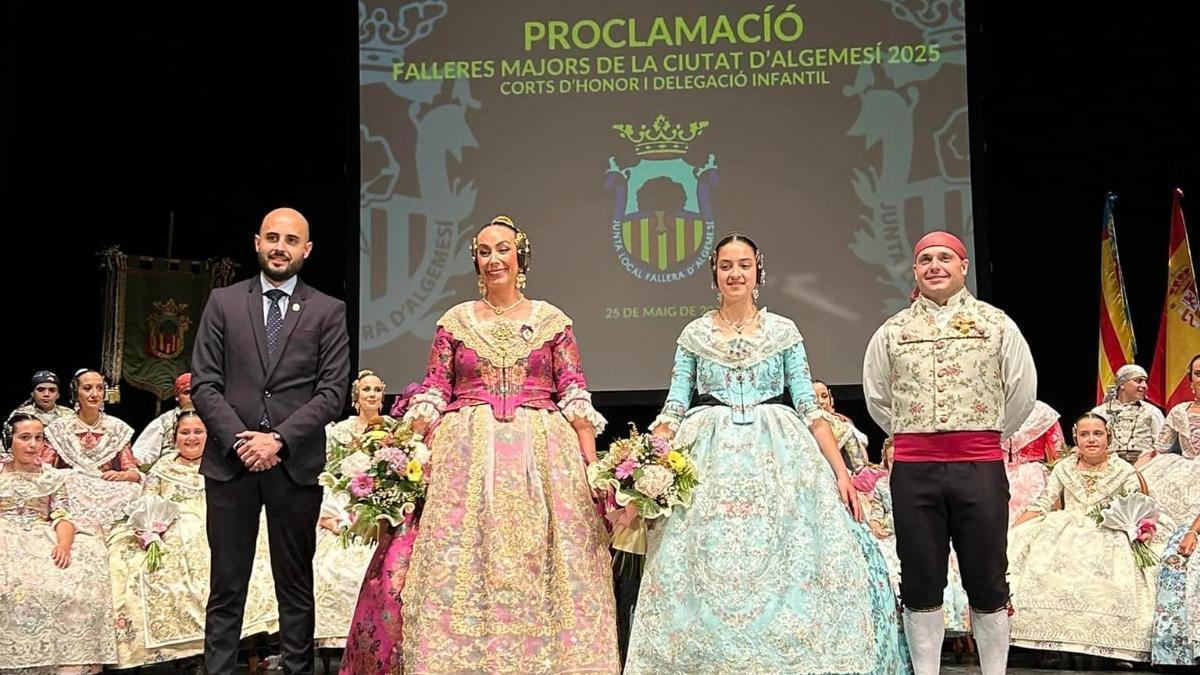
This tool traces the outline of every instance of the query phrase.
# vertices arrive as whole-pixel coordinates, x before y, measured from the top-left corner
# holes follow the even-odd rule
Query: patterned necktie
[[[266,332],[268,359],[273,359],[277,346],[278,339],[283,323],[282,313],[279,306],[279,301],[288,295],[280,289],[271,289],[264,294],[270,302],[266,320]]]
[[[266,333],[268,357],[268,361],[272,361],[277,347],[278,338],[282,328],[283,322],[279,301],[288,294],[279,289],[272,289],[265,292],[265,297],[270,301],[266,322]],[[265,409],[259,423],[261,429],[270,429],[271,425],[268,413]]]

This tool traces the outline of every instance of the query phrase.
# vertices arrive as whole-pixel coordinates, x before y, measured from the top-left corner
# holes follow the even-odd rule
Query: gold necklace
[[[1081,467],[1078,469],[1080,478],[1086,493],[1090,495],[1096,493],[1100,482],[1108,466],[1107,458],[1100,463],[1095,465],[1089,465],[1081,460],[1078,462],[1088,468]]]
[[[723,313],[723,309],[719,309],[718,313],[722,320],[740,336],[743,332],[745,325],[753,319],[757,314],[757,310],[750,316],[742,319],[742,320],[735,323],[726,318]]]
[[[85,433],[100,434],[103,422],[104,414],[102,411],[99,415],[95,424],[88,424],[83,418],[81,414],[76,414],[77,423],[83,429]]]
[[[524,302],[526,298],[522,295],[519,299],[512,304],[506,307],[499,307],[491,303],[486,296],[481,297],[482,302],[494,312],[498,316],[502,315],[507,312],[513,310]]]

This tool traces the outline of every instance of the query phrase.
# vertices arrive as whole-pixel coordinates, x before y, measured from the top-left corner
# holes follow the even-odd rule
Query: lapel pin
[[[297,302],[298,303],[293,303],[292,307],[292,311],[297,312],[299,312],[301,307],[299,303]]]

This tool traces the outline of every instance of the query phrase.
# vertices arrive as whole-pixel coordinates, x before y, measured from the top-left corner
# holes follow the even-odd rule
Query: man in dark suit
[[[201,318],[194,347],[192,393],[194,405],[208,427],[208,440],[200,468],[206,482],[208,538],[212,554],[211,585],[206,617],[205,658],[208,672],[222,675],[234,673],[261,512],[265,504],[273,575],[279,604],[283,667],[286,674],[313,673],[314,641],[313,555],[322,491],[316,480],[325,463],[324,427],[342,413],[350,375],[349,344],[344,303],[307,286],[295,276],[312,250],[308,225],[301,213],[283,207],[267,214],[255,239],[261,275],[213,292]]]

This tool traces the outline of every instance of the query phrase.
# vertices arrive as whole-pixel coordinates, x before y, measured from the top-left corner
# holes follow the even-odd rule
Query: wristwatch
[[[275,440],[279,442],[281,446],[285,446],[286,444],[281,434],[277,431],[270,431],[271,435]]]

